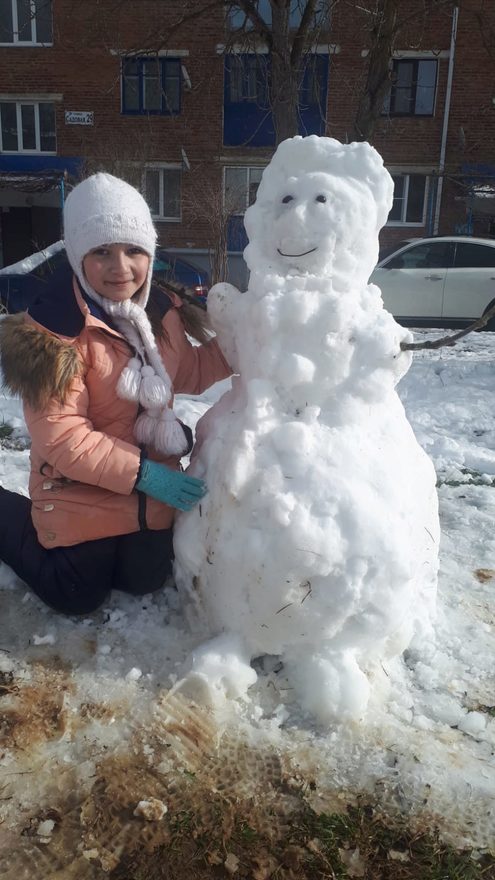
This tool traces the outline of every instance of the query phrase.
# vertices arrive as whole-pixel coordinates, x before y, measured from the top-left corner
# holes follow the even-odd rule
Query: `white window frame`
[[[13,40],[8,42],[0,42],[0,46],[31,46],[35,45],[42,46],[53,46],[53,22],[52,25],[52,40],[47,42],[45,41],[42,42],[37,39],[37,34],[36,7],[35,0],[30,0],[31,16],[31,35],[32,39],[28,40],[19,39],[18,12],[18,0],[11,0]]]
[[[386,227],[411,227],[420,228],[425,226],[426,220],[426,215],[430,182],[430,176],[426,174],[421,170],[404,172],[405,171],[387,169],[393,177],[401,177],[405,178],[404,187],[404,193],[402,203],[401,220],[387,220]],[[410,175],[425,176],[425,186],[422,217],[421,221],[408,221],[404,219],[407,214],[407,210],[409,191]]]
[[[42,103],[54,103],[50,101],[41,101],[27,100],[15,101],[2,99],[0,103],[8,103],[15,104],[16,108],[17,140],[18,146],[18,150],[7,150],[3,148],[3,140],[1,122],[0,123],[0,153],[8,155],[16,155],[20,154],[29,155],[56,155],[57,150],[55,144],[55,150],[41,150],[41,138],[39,105]],[[35,149],[25,149],[21,147],[22,137],[22,113],[21,106],[34,106],[35,135],[36,145]]]
[[[151,171],[158,171],[160,175],[159,182],[159,214],[152,213],[152,219],[162,222],[181,223],[182,219],[182,164],[178,163],[150,163],[145,165],[142,182],[142,192],[146,194],[146,172]],[[163,171],[176,170],[179,174],[180,188],[179,211],[179,216],[169,216],[164,214],[164,182]]]
[[[223,197],[224,209],[226,206],[225,200],[226,196],[226,178],[227,170],[231,168],[237,170],[245,170],[247,173],[246,177],[245,196],[245,205],[244,210],[232,212],[232,216],[237,216],[239,217],[244,216],[245,212],[249,206],[250,176],[251,171],[255,170],[262,172],[266,166],[254,165],[229,165],[224,165],[223,172]]]

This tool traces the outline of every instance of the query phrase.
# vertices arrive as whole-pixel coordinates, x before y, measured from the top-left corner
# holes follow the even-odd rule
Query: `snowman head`
[[[313,275],[330,276],[335,280],[367,280],[376,263],[378,251],[378,232],[385,223],[392,204],[393,182],[376,150],[367,143],[342,144],[334,139],[312,135],[308,137],[293,137],[281,143],[263,174],[255,203],[246,211],[245,224],[250,241],[243,255],[251,272],[271,272],[283,275]]]

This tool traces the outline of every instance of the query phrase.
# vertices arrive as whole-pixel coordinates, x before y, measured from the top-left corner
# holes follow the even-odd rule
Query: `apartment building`
[[[0,265],[7,265],[61,237],[61,210],[67,189],[92,170],[103,169],[127,178],[141,189],[150,204],[162,244],[207,266],[212,255],[218,276],[223,252],[228,248],[232,280],[238,280],[245,237],[242,214],[254,196],[263,170],[274,150],[275,133],[268,89],[273,58],[264,41],[249,29],[239,8],[193,0],[85,0],[0,0]],[[425,16],[423,0],[399,0],[393,50],[387,60],[390,89],[382,100],[371,138],[396,182],[394,205],[381,239],[385,245],[410,237],[455,232],[495,236],[495,7],[481,0],[439,1]],[[325,134],[344,140],[355,140],[358,105],[365,91],[377,38],[367,8],[376,4],[320,1],[315,15],[313,41],[304,56],[299,94],[298,122],[300,134]],[[303,0],[291,0],[291,24],[295,33],[305,5]],[[269,24],[270,0],[256,0],[260,18]]]

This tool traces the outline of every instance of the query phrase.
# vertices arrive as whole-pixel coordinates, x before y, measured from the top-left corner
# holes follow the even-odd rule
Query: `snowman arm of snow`
[[[236,340],[236,316],[242,294],[235,286],[227,283],[218,283],[212,287],[208,294],[207,309],[211,325],[216,335],[222,353],[234,372],[239,372],[239,361]]]

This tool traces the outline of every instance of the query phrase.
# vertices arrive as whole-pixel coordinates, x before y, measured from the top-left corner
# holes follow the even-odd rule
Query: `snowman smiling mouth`
[[[301,257],[309,254],[314,252],[319,248],[315,247],[305,252],[297,254],[290,254],[284,253],[278,248],[277,247],[277,251],[281,256],[288,257]]]

